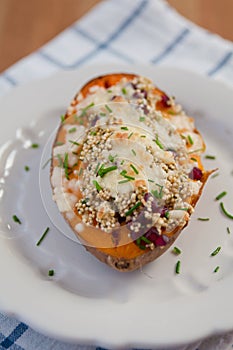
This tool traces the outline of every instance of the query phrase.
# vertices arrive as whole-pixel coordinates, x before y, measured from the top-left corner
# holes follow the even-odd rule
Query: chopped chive
[[[101,116],[106,116],[106,113],[101,112],[100,115]]]
[[[33,149],[39,148],[39,144],[35,143],[34,142],[31,146],[31,148],[35,148]]]
[[[79,171],[78,176],[81,176],[83,172],[83,168],[81,167]]]
[[[227,193],[228,192],[224,191],[222,192],[218,195],[217,195],[215,199],[216,201],[219,200],[224,197]]]
[[[192,144],[193,146],[194,142],[191,136],[189,135],[187,136],[188,142],[189,142],[191,146]]]
[[[149,182],[153,183],[156,182],[150,179],[148,179],[148,183]]]
[[[125,96],[127,93],[126,88],[123,87],[122,90],[122,92]]]
[[[231,219],[233,219],[233,215],[232,215],[226,211],[226,210],[222,201],[220,204],[220,207],[224,215]]]
[[[81,145],[77,142],[70,140],[69,141],[69,142],[77,146],[79,146]]]
[[[61,123],[64,123],[65,119],[65,115],[61,115],[60,117],[61,121]]]
[[[140,240],[146,242],[144,243],[151,244],[152,243],[147,237],[143,236],[139,238]]]
[[[100,164],[99,161],[96,167],[94,172],[97,173],[97,172],[99,168]]]
[[[27,173],[30,169],[30,167],[26,165],[24,168],[26,172],[27,170]]]
[[[145,117],[140,117],[139,120],[141,122],[145,121]]]
[[[211,254],[211,256],[214,256],[218,254],[221,249],[221,246],[218,246]]]
[[[221,266],[217,266],[214,270],[213,272],[215,273],[219,271],[220,267]]]
[[[15,215],[12,216],[13,221],[19,224],[21,224],[21,220]]]
[[[139,172],[132,163],[131,165],[130,163],[130,166],[136,174],[139,174]]]
[[[129,179],[125,179],[127,180],[122,180],[117,183],[120,184],[126,183],[130,181]]]
[[[64,158],[63,167],[65,171],[65,176],[67,180],[69,180],[69,176],[68,165],[68,153],[65,153]]]
[[[112,113],[112,109],[107,105],[105,105],[105,107],[109,113]]]
[[[78,156],[78,152],[72,151],[72,154],[76,155],[77,156]]]
[[[60,146],[65,144],[62,142],[56,142],[55,146]]]
[[[125,161],[126,160],[122,160],[120,164],[123,165]]]
[[[54,270],[49,270],[48,272],[48,276],[54,276]]]
[[[60,154],[57,154],[58,162],[59,162],[58,166],[61,167],[63,167],[63,162],[62,158]]]
[[[50,157],[44,164],[42,167],[42,169],[46,169],[45,168],[49,163],[52,159],[52,157]]]
[[[70,133],[74,133],[77,129],[78,128],[74,127],[70,129],[69,130],[68,132]]]
[[[190,158],[190,159],[196,162],[197,162],[197,159],[193,157]]]
[[[154,140],[153,141],[157,144],[160,149],[164,149],[163,145],[162,144],[159,140],[158,135],[156,135],[156,139]]]
[[[36,246],[39,246],[42,242],[49,231],[50,229],[51,228],[47,227],[43,234],[36,244]]]
[[[205,159],[215,160],[217,158],[215,156],[211,155],[207,155],[206,154]]]
[[[203,221],[209,221],[211,219],[209,218],[204,218],[200,217],[196,220]]]
[[[181,254],[181,250],[177,247],[176,246],[174,247],[172,252],[177,255]]]
[[[134,149],[131,150],[134,155],[135,157],[136,155],[136,153]]]
[[[112,166],[107,168],[103,168],[103,167],[102,165],[98,171],[98,175],[101,177],[102,177],[108,173],[117,169],[117,166]]]
[[[140,135],[141,138],[146,138],[146,135]]]
[[[93,183],[96,188],[98,192],[102,190],[102,188],[96,180],[93,180]]]
[[[126,170],[122,170],[124,171],[121,171],[120,175],[124,177],[129,180],[135,180],[135,178],[128,175],[127,174]]]
[[[151,190],[152,195],[156,198],[159,199],[161,199],[163,196],[163,186],[162,186],[158,184],[155,185],[160,187],[160,191],[159,192],[156,190]]]
[[[191,154],[199,152],[204,151],[204,148],[201,148],[188,152],[188,154]]]
[[[175,210],[177,210],[188,211],[190,209],[188,208],[175,208]]]
[[[167,220],[169,219],[170,214],[168,210],[167,210],[164,215]]]
[[[80,117],[82,117],[86,114],[87,110],[94,106],[94,102],[93,102],[87,106],[86,107],[82,109],[82,111],[80,115]]]
[[[112,90],[107,90],[108,93],[112,93]]]
[[[180,274],[180,270],[181,262],[179,259],[176,264],[175,270],[176,274]]]
[[[227,227],[227,233],[230,234],[231,232],[230,233],[230,229],[231,228]]]
[[[97,132],[96,131],[92,131],[91,130],[90,135],[95,136],[97,135]]]
[[[129,139],[132,137],[133,133],[132,131],[128,136],[128,140]]]
[[[138,202],[130,209],[125,213],[125,216],[128,216],[132,214],[136,209],[140,207],[142,203],[140,201]]]
[[[211,176],[212,179],[217,177],[218,175],[219,177],[219,173],[216,173]]]
[[[108,158],[110,162],[114,162],[116,157],[117,157],[117,153],[115,156],[109,155]]]
[[[122,130],[128,130],[128,127],[121,127]]]

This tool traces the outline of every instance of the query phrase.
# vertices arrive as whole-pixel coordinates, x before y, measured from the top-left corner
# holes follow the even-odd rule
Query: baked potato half
[[[193,119],[185,114],[180,105],[176,104],[174,98],[170,97],[154,85],[152,81],[144,77],[125,73],[119,74],[115,73],[95,78],[84,85],[72,101],[59,127],[53,147],[51,171],[51,183],[53,191],[53,198],[62,214],[84,247],[98,259],[115,269],[123,272],[132,271],[156,259],[170,247],[188,222],[210,173],[204,169],[201,160],[201,154],[205,149],[203,138],[195,128]]]

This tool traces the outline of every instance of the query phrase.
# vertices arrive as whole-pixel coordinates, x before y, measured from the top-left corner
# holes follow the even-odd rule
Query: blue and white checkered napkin
[[[38,51],[30,55],[8,69],[0,75],[0,95],[9,91],[16,85],[47,76],[61,69],[74,69],[84,65],[96,63],[131,63],[138,62],[151,63],[157,65],[166,65],[186,68],[222,80],[233,85],[233,44],[196,26],[185,19],[178,14],[162,0],[108,0],[101,3],[84,17],[66,30]],[[0,314],[0,349],[24,350],[48,349],[96,349],[96,347],[75,345],[69,345],[46,337],[37,333],[24,324]],[[233,348],[233,333],[210,339],[195,344],[182,347],[178,350],[228,350]]]

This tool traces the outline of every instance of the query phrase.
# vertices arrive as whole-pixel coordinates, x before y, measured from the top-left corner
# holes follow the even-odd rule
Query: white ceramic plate
[[[193,341],[209,335],[233,329],[233,221],[225,217],[219,210],[219,203],[214,200],[215,196],[224,190],[228,193],[223,199],[228,211],[233,211],[233,166],[232,161],[233,139],[232,113],[233,109],[232,90],[223,84],[183,70],[138,66],[113,66],[91,67],[71,72],[61,72],[47,79],[17,88],[0,100],[0,107],[2,124],[0,129],[1,151],[0,195],[0,274],[1,278],[0,299],[0,309],[7,314],[15,316],[41,332],[54,337],[75,342],[94,344],[110,347],[149,347],[164,346],[168,347]],[[175,243],[182,251],[180,276],[173,272],[178,258],[170,250],[157,260],[136,272],[124,274],[112,270],[94,258],[78,244],[59,232],[60,223],[67,234],[66,226],[52,202],[46,209],[57,225],[53,225],[43,205],[39,188],[39,175],[42,171],[42,181],[49,176],[49,167],[41,168],[41,157],[43,149],[51,133],[57,126],[61,115],[78,89],[88,80],[97,75],[119,71],[135,72],[152,78],[157,85],[177,98],[196,119],[196,124],[206,140],[207,152],[216,156],[216,160],[205,160],[206,168],[219,168],[219,176],[209,181],[189,225]],[[41,245],[37,248],[36,243],[47,226],[51,229]],[[220,253],[214,257],[209,256],[218,245],[222,247]],[[50,188],[46,188],[42,197],[45,201],[50,198]],[[22,220],[21,226],[12,220],[13,213]],[[30,141],[41,144],[38,149],[29,148]],[[197,217],[210,217],[210,222],[197,221]],[[55,276],[48,278],[48,269],[55,269]],[[26,164],[31,168],[27,173],[23,168]],[[220,268],[216,274],[212,272],[218,264]],[[227,234],[227,226],[231,229],[232,234]]]

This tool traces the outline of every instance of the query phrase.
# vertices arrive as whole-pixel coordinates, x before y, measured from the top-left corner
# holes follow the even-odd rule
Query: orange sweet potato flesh
[[[122,245],[111,247],[111,245],[103,244],[104,247],[108,246],[111,248],[101,248],[100,243],[100,239],[95,245],[95,235],[90,234],[92,228],[87,228],[78,237],[89,252],[101,261],[115,269],[122,272],[132,271],[156,259],[168,249],[173,243],[180,233],[188,223],[188,220],[182,227],[178,227],[173,231],[168,234],[164,232],[170,237],[170,241],[164,247],[156,247],[152,250],[148,248],[145,250],[140,249],[135,243],[131,241],[128,243]],[[90,88],[96,85],[107,89],[116,84],[123,78],[130,80],[137,76],[135,74],[121,73],[113,73],[95,78],[85,84],[75,97],[71,104],[72,106],[76,106],[78,111],[78,101],[77,97],[80,92],[84,98],[90,93]],[[198,195],[192,197],[190,204],[194,206],[201,195],[204,186],[208,178],[211,173],[204,170],[201,160],[199,155],[191,155],[197,159],[199,168],[202,170],[203,174],[201,181],[202,185]],[[161,96],[161,100],[156,103],[156,109],[164,112],[171,111],[172,107],[163,102],[163,96],[166,100],[167,95],[155,86],[154,92],[157,96]],[[63,137],[61,135],[58,130],[56,141],[61,141]],[[107,239],[107,234],[101,232],[102,240]],[[69,117],[67,113],[65,118]],[[53,167],[55,164],[53,161]]]

